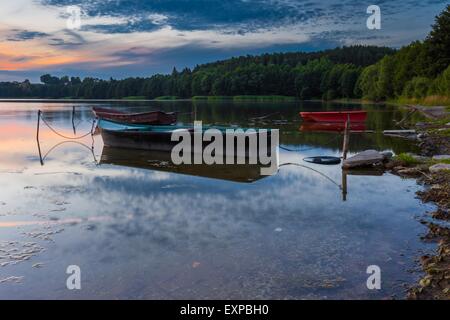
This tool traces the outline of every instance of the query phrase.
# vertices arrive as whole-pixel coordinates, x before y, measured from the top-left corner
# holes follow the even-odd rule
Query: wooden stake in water
[[[37,128],[36,138],[39,142],[39,136],[40,126],[41,110],[38,110],[38,113]]]
[[[342,197],[343,201],[346,201],[347,199],[347,171],[343,169],[342,172]]]
[[[76,128],[74,119],[75,117],[75,106],[73,106],[72,109],[72,125],[74,134],[76,137]]]
[[[41,165],[44,165],[43,161],[42,156],[40,145],[39,136],[40,130],[40,126],[41,110],[38,110],[37,130],[36,134],[36,138],[38,149],[40,161]]]
[[[347,156],[349,142],[350,134],[350,115],[348,115],[347,122],[346,120],[344,133],[343,152],[343,160],[346,160]]]

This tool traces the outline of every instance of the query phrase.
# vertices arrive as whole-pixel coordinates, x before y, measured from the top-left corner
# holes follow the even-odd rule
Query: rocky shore
[[[434,256],[421,256],[420,262],[425,275],[416,286],[408,291],[407,299],[429,299],[450,300],[450,115],[445,107],[427,109],[426,107],[420,107],[420,111],[428,117],[428,121],[415,124],[419,139],[421,155],[402,155],[393,158],[392,162],[387,164],[394,173],[404,176],[414,176],[424,187],[423,191],[418,192],[418,196],[422,201],[436,203],[437,209],[422,218],[420,222],[428,227],[428,233],[422,237],[423,241],[438,243]]]
[[[343,168],[350,169],[365,166],[374,166],[406,178],[414,178],[425,188],[416,195],[424,202],[431,202],[435,204],[437,209],[431,213],[427,213],[421,218],[420,222],[428,227],[427,234],[422,237],[423,241],[437,243],[437,248],[434,255],[420,257],[420,262],[425,275],[420,280],[418,284],[408,290],[407,299],[431,300],[429,299],[450,300],[450,110],[445,107],[432,107],[410,106],[411,113],[419,111],[425,116],[427,120],[419,123],[409,123],[402,121],[402,130],[391,130],[385,134],[394,135],[408,139],[415,139],[418,143],[420,150],[419,154],[406,153],[393,156],[389,153],[380,153],[374,150],[367,150],[344,161]]]

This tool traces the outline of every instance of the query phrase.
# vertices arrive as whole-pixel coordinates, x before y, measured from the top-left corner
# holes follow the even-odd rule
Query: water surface
[[[106,106],[130,108],[134,111],[161,109],[180,112],[180,122],[190,123],[195,119],[211,124],[280,128],[280,143],[286,148],[298,152],[280,151],[280,163],[294,163],[281,167],[276,175],[262,178],[251,168],[226,167],[181,169],[166,167],[158,155],[104,148],[100,134],[71,142],[57,135],[41,123],[39,137],[42,160],[39,155],[36,139],[37,110],[42,110],[49,124],[65,136],[79,136],[89,131],[92,124],[91,104],[82,103],[0,103],[0,282],[0,299],[27,298],[46,298],[196,299],[357,299],[404,298],[404,287],[415,282],[419,276],[415,259],[427,248],[418,237],[427,230],[415,219],[429,208],[414,197],[418,187],[414,180],[405,180],[392,175],[369,172],[346,176],[348,188],[345,202],[341,188],[343,174],[339,166],[320,166],[302,162],[303,157],[318,155],[341,155],[342,134],[302,127],[298,112],[304,110],[367,109],[369,113],[366,129],[374,133],[353,133],[350,142],[350,154],[370,148],[397,153],[414,150],[415,146],[404,140],[384,137],[380,131],[394,128],[394,120],[400,120],[406,113],[390,106],[305,103],[217,103],[180,101],[169,102],[102,104]],[[72,291],[66,289],[66,267],[77,264],[82,269],[82,290]],[[382,269],[382,290],[372,291],[366,288],[366,267],[377,264]]]

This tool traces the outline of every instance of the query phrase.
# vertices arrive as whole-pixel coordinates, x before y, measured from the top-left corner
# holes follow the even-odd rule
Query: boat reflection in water
[[[303,132],[344,132],[345,128],[345,123],[336,123],[314,122],[303,122],[299,130]],[[367,132],[365,123],[350,123],[350,132]]]
[[[210,165],[204,164],[174,164],[171,159],[171,152],[165,151],[155,151],[131,149],[126,149],[110,147],[105,146],[102,152],[100,164],[109,164],[128,167],[161,171],[203,177],[225,180],[243,183],[250,183],[261,179],[267,176],[261,174],[261,170],[264,166],[257,164],[214,164]]]

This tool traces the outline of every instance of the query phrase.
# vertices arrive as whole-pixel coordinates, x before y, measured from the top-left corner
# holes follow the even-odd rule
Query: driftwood
[[[386,134],[403,134],[407,135],[412,134],[416,134],[416,130],[384,130],[383,133]]]
[[[417,138],[417,134],[416,130],[384,130],[383,133],[384,135],[388,136],[404,138],[411,139],[415,139]]]
[[[398,122],[395,123],[399,126],[404,122],[413,114],[418,111],[418,109],[414,107],[411,107],[412,109],[405,117]]]

